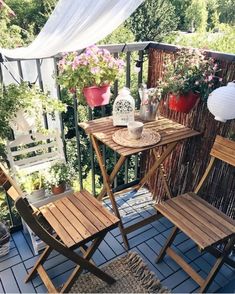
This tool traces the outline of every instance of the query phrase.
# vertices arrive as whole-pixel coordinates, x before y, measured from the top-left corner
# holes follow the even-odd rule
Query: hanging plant
[[[21,119],[23,116],[23,114],[35,119],[34,127],[36,131],[43,131],[45,130],[42,123],[42,114],[47,113],[53,118],[55,118],[55,112],[57,111],[61,112],[66,110],[66,105],[57,99],[53,99],[48,92],[43,92],[35,86],[29,87],[28,83],[25,82],[18,85],[12,84],[5,86],[1,85],[0,88],[0,129],[0,138],[4,139],[8,137],[11,131],[12,126],[17,123],[17,115],[21,115]]]
[[[81,54],[73,53],[65,54],[58,64],[59,70],[59,76],[57,77],[58,83],[73,93],[77,92],[78,96],[81,97],[84,95],[89,106],[92,107],[109,104],[110,92],[110,84],[113,82],[123,73],[125,64],[123,60],[114,58],[107,49],[101,49],[94,45],[89,47]]]

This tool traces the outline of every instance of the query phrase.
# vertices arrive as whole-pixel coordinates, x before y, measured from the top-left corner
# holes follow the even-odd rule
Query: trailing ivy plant
[[[42,113],[50,114],[53,119],[56,111],[62,112],[66,110],[66,105],[60,101],[51,97],[48,92],[43,92],[35,86],[30,86],[25,82],[18,85],[14,84],[10,84],[7,86],[0,85],[0,90],[0,138],[3,139],[8,138],[11,131],[10,123],[20,109],[26,112],[31,116],[35,118],[37,131],[43,130],[42,119]]]

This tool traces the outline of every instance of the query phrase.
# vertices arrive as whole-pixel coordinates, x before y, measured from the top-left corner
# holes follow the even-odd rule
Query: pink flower
[[[213,79],[213,75],[211,75],[208,77],[208,81],[211,81]]]
[[[100,72],[100,67],[93,67],[92,69],[91,67],[91,72],[92,74],[96,74]]]
[[[219,82],[222,82],[224,80],[221,78],[219,78]]]

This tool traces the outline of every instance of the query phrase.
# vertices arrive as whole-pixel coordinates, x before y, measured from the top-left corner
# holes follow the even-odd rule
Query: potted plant
[[[216,74],[218,71],[218,66],[212,58],[206,58],[205,53],[197,49],[187,49],[183,48],[176,52],[174,60],[169,55],[164,62],[163,78],[158,81],[158,87],[161,91],[163,96],[169,95],[169,108],[172,110],[187,113],[191,110],[199,97],[205,101],[210,93],[220,84],[221,80]]]
[[[77,91],[79,95],[83,94],[85,97],[88,105],[92,108],[99,106],[108,104],[110,97],[110,84],[115,81],[124,69],[124,64],[123,60],[114,58],[107,49],[101,49],[94,45],[87,48],[84,53],[80,54],[74,53],[65,54],[58,64],[59,72],[58,83],[67,88],[70,92],[74,93]]]
[[[10,247],[10,235],[9,230],[6,225],[1,222],[0,223],[0,257],[5,255],[9,253]]]
[[[46,181],[45,177],[41,171],[37,171],[30,174],[25,174],[22,172],[17,175],[18,180],[21,185],[22,190],[27,193],[27,196],[30,202],[36,202],[44,198],[45,198],[46,193],[45,192],[46,185]]]
[[[68,165],[62,162],[57,162],[49,168],[47,178],[47,184],[50,186],[52,193],[56,195],[57,194],[63,193],[66,189],[66,183],[68,183],[70,179],[70,174],[69,170]]]
[[[0,137],[3,139],[7,138],[11,132],[11,128],[15,130],[24,131],[28,131],[32,129],[39,130],[39,131],[43,129],[42,120],[42,114],[46,113],[50,115],[54,118],[55,112],[56,110],[61,112],[66,110],[66,106],[62,102],[57,99],[50,97],[49,93],[43,92],[35,86],[30,86],[25,82],[18,85],[16,84],[10,84],[6,86],[0,85],[0,107],[1,111],[0,116]]]

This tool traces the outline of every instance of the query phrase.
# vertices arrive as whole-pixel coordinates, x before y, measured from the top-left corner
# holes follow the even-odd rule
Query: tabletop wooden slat
[[[118,153],[123,156],[129,156],[154,147],[152,146],[143,148],[135,148],[125,147],[118,144],[113,141],[112,138],[113,133],[124,127],[117,127],[113,126],[112,117],[104,117],[102,118],[85,122],[79,124],[80,127],[84,129],[87,134],[92,135],[107,146]],[[144,128],[154,130],[160,133],[161,137],[161,141],[153,146],[155,147],[163,146],[167,144],[185,139],[191,137],[199,135],[200,133],[187,127],[183,125],[161,116],[158,120],[149,122],[144,122]],[[135,119],[141,121],[137,114]]]

